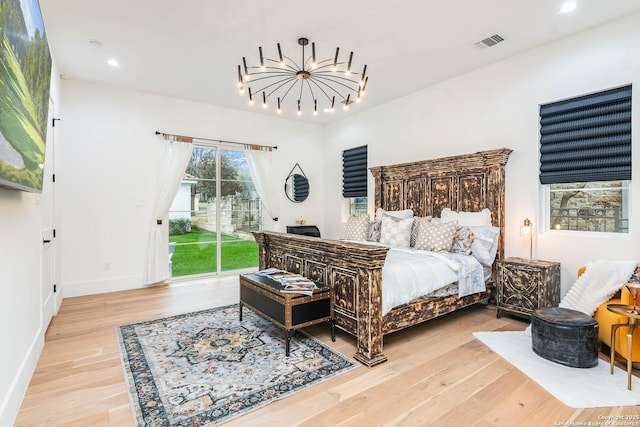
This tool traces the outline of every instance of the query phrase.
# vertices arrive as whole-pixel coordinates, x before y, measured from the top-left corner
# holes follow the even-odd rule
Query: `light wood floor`
[[[472,336],[473,331],[522,330],[527,324],[508,315],[496,320],[495,312],[479,305],[385,337],[384,351],[390,360],[374,368],[360,367],[229,422],[228,426],[427,426],[537,426],[584,425],[601,421],[606,415],[635,415],[640,413],[640,407],[620,407],[576,410],[565,406]],[[52,321],[46,335],[46,344],[17,419],[16,426],[129,426],[133,424],[115,333],[115,326],[238,302],[238,281],[235,277],[199,282],[65,299],[58,314]],[[319,325],[306,330],[345,355],[355,354],[355,339],[340,330],[335,343],[331,342],[327,326]]]

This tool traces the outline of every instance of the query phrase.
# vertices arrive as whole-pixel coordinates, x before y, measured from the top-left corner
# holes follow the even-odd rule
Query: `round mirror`
[[[296,173],[291,173],[287,178],[285,182],[285,192],[288,199],[292,201],[297,203],[305,201],[307,199],[309,192],[309,183],[307,177],[303,175]]]

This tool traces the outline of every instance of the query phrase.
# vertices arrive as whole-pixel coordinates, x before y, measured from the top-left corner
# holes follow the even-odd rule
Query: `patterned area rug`
[[[134,417],[138,426],[212,426],[224,422],[358,366],[356,362],[334,351],[304,332],[297,331],[291,341],[289,357],[285,357],[285,344],[284,331],[245,307],[243,311],[243,322],[239,321],[238,304],[117,327],[117,334]]]

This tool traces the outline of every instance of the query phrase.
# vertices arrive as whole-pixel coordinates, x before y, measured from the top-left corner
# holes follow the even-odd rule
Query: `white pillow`
[[[471,255],[475,257],[483,266],[491,266],[495,259],[498,246],[498,239],[500,230],[498,227],[490,226],[470,226],[469,228],[473,233],[474,238],[472,244],[472,250]]]
[[[369,221],[368,217],[364,216],[350,216],[346,224],[345,231],[345,240],[367,240],[368,230],[369,232]]]
[[[381,220],[384,214],[386,214],[395,218],[404,219],[413,217],[413,213],[412,209],[401,210],[393,211],[387,211],[381,208],[378,208],[375,215],[375,220]]]
[[[382,218],[380,236],[380,243],[383,244],[398,248],[410,248],[410,240],[413,218],[400,219],[387,215],[383,215]]]
[[[458,221],[459,226],[492,226],[490,209],[486,208],[479,212],[457,212],[453,211],[449,208],[444,208],[441,213],[440,217],[443,223],[444,222]]]

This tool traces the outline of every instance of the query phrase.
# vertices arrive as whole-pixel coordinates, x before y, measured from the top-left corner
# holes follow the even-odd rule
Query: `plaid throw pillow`
[[[411,230],[413,222],[413,218],[401,219],[396,218],[387,215],[383,215],[382,219],[380,237],[380,243],[399,248],[410,248],[410,240]]]

